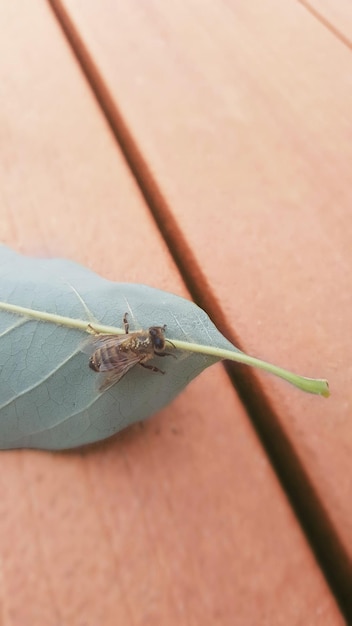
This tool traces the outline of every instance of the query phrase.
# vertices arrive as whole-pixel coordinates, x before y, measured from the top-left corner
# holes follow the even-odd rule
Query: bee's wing
[[[107,371],[102,371],[102,367],[98,375],[98,389],[102,392],[121,380],[124,375],[137,364],[140,362],[140,358],[138,358],[134,355],[133,357],[128,357],[128,358],[124,355],[114,368]]]
[[[140,357],[136,354],[130,351],[128,352],[118,351],[113,362],[110,359],[108,363],[101,362],[98,374],[98,385],[99,391],[103,391],[119,381],[124,375],[140,361]],[[81,347],[81,351],[92,356],[97,349],[116,347],[122,344],[130,336],[126,334],[120,335],[98,335],[91,338]]]
[[[97,349],[105,346],[109,347],[113,345],[117,346],[124,342],[129,336],[126,334],[118,335],[98,334],[100,335],[95,335],[84,341],[84,342],[80,347],[80,351],[91,356]]]

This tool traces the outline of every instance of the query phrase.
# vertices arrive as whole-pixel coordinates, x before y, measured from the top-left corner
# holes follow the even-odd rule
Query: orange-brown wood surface
[[[13,2],[0,6],[0,120],[0,239],[19,251],[40,256],[61,256],[79,261],[110,279],[144,283],[188,296],[185,284],[228,334],[249,351],[306,374],[330,377],[333,396],[328,400],[306,396],[283,383],[242,368],[227,373],[220,363],[201,375],[165,411],[100,445],[68,453],[13,451],[1,453],[0,509],[1,609],[3,626],[50,625],[263,625],[344,624],[349,611],[351,524],[351,424],[349,317],[350,220],[348,215],[352,94],[350,51],[298,2],[169,3],[68,1],[64,4]]]

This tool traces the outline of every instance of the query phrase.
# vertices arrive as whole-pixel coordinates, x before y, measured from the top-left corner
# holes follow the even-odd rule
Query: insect
[[[166,325],[162,326],[153,326],[148,329],[130,333],[126,312],[123,319],[125,334],[121,335],[97,335],[90,344],[90,349],[91,355],[89,361],[89,367],[96,372],[103,373],[102,381],[99,387],[100,392],[105,390],[116,383],[131,369],[138,364],[154,372],[165,373],[164,371],[153,365],[146,363],[156,355],[161,357],[168,356],[177,357],[173,354],[165,352],[165,345],[167,341],[173,346],[172,342],[165,339],[165,335]]]

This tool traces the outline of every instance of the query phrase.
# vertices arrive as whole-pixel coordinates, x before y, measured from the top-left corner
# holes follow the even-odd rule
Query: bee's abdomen
[[[90,357],[89,362],[89,367],[93,370],[97,372],[99,371],[101,362],[97,359],[97,355],[96,352]]]
[[[105,346],[98,348],[90,358],[89,363],[89,367],[95,371],[98,372],[102,370],[107,371],[115,368],[121,356],[119,356],[120,352],[120,346],[111,345],[109,346]]]

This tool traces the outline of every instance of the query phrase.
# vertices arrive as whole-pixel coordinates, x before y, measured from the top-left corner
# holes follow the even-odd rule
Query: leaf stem
[[[296,387],[306,392],[324,396],[322,397],[329,397],[330,393],[327,379],[316,379],[300,376],[285,369],[246,354],[240,351],[233,351],[224,349],[220,349],[212,346],[203,346],[198,344],[194,344],[172,339],[172,342],[177,349],[186,350],[208,355],[241,363],[258,368],[275,375],[285,380]]]
[[[301,376],[293,373],[280,367],[248,355],[236,349],[232,350],[223,349],[212,346],[205,346],[178,340],[172,338],[172,342],[176,349],[193,352],[206,355],[213,356],[219,359],[226,359],[256,367],[273,374],[285,380],[303,391],[327,397],[330,395],[328,381],[324,379],[314,379]],[[92,324],[87,321],[32,309],[13,304],[0,301],[0,309],[11,313],[38,320],[68,327],[80,330],[84,332],[92,333],[92,328],[96,333],[107,334],[124,334],[124,329],[113,326],[103,325],[95,322]]]
[[[88,321],[64,316],[28,308],[13,304],[0,301],[0,309],[5,311],[40,321],[42,321],[64,326],[90,333],[94,330],[96,333],[107,334],[123,334],[125,330],[112,326],[103,325],[96,322],[91,323]]]

